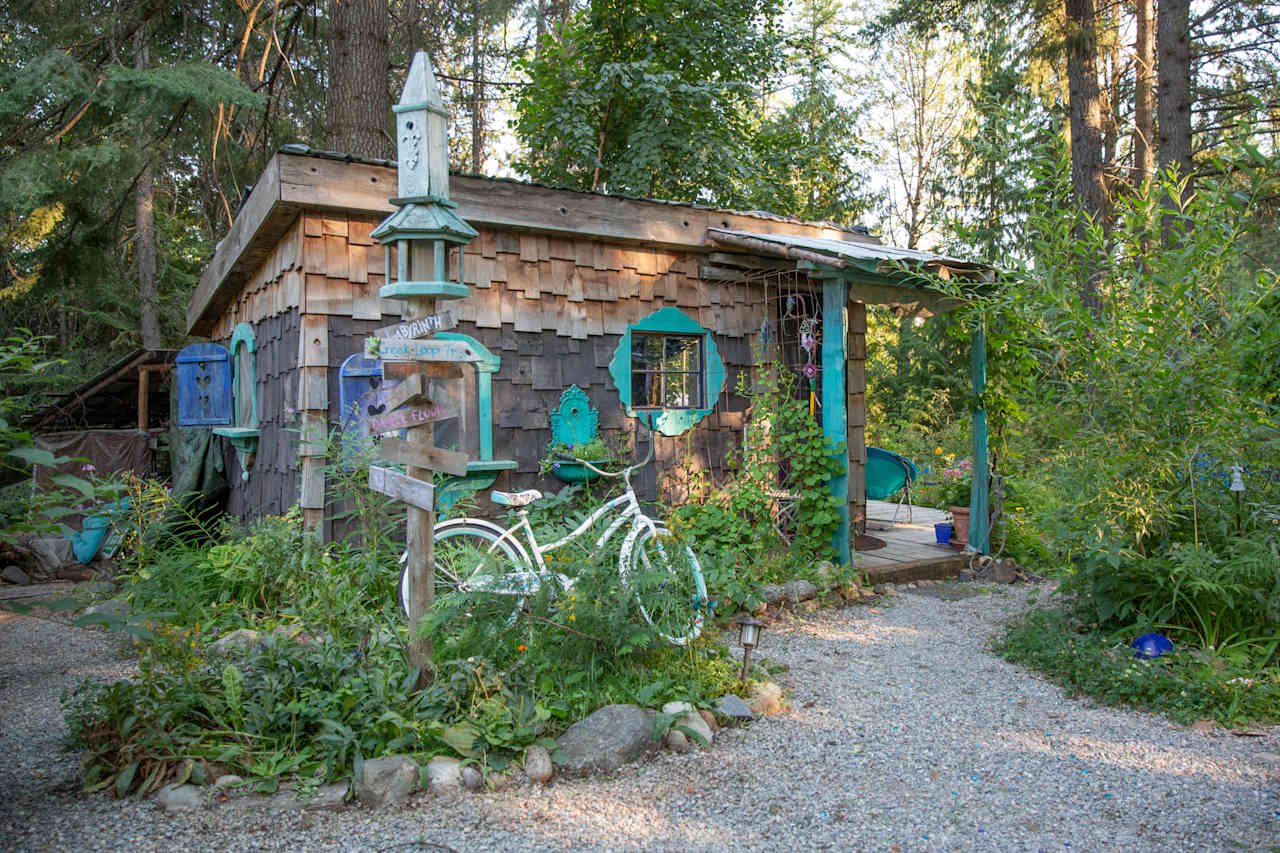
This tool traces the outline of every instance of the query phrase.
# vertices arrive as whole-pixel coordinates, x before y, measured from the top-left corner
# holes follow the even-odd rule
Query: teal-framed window
[[[252,325],[246,322],[241,322],[234,328],[231,340],[232,390],[232,402],[233,426],[238,428],[257,429],[259,422],[256,380],[256,339]]]
[[[687,432],[712,410],[725,384],[726,372],[711,333],[677,308],[665,307],[627,328],[610,363],[609,370],[627,414],[643,421],[656,431],[672,436]]]

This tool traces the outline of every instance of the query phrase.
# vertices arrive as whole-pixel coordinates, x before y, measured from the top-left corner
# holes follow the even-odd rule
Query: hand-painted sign
[[[378,449],[378,455],[385,461],[439,471],[457,476],[466,476],[468,459],[466,454],[432,446],[414,445],[400,438],[384,438]]]
[[[370,466],[368,485],[371,490],[427,511],[434,511],[434,488],[432,483],[412,477],[394,470],[377,466]]]
[[[365,356],[371,358],[379,358],[385,361],[467,362],[479,361],[480,357],[470,345],[463,341],[451,340],[428,340],[382,339],[370,336],[365,343]]]
[[[458,417],[458,410],[453,408],[428,404],[424,406],[405,407],[389,413],[370,417],[364,423],[368,434],[376,435],[446,419]]]
[[[425,399],[428,383],[420,373],[416,373],[409,376],[388,390],[385,401],[387,411],[394,411],[409,403],[423,403],[430,402]]]
[[[455,328],[457,324],[457,318],[454,312],[447,310],[443,310],[435,314],[378,329],[373,334],[380,339],[417,339],[439,331],[445,331]]]
[[[419,374],[429,379],[458,379],[462,377],[462,369],[457,364],[442,362],[382,362],[384,381],[391,382],[405,379],[410,376]]]

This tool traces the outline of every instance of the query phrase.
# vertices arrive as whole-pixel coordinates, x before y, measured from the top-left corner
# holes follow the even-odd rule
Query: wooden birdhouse
[[[420,51],[414,57],[400,102],[394,106],[397,128],[398,196],[390,200],[398,209],[375,228],[370,235],[384,246],[389,281],[380,288],[381,298],[424,296],[456,300],[468,296],[469,288],[463,281],[463,247],[479,234],[455,212],[457,205],[449,199],[447,115],[427,54]],[[454,253],[454,280],[448,279],[450,253]],[[391,262],[391,247],[395,247],[395,264]]]

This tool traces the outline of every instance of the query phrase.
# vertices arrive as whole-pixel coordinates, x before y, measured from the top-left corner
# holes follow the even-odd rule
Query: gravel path
[[[1090,706],[990,655],[983,648],[1009,611],[1023,607],[1033,590],[1023,587],[947,602],[908,589],[880,605],[822,612],[770,628],[764,639],[767,656],[791,667],[779,680],[793,693],[789,711],[748,728],[720,733],[713,751],[695,756],[665,755],[648,765],[628,767],[614,777],[485,795],[420,796],[404,807],[272,814],[223,808],[170,816],[155,805],[76,796],[76,760],[56,751],[62,724],[57,695],[82,675],[117,675],[123,667],[118,651],[99,635],[31,617],[0,613],[0,848],[24,850],[441,850],[624,849],[687,850],[1062,850],[1187,851],[1276,849],[1280,837],[1280,729],[1259,738],[1197,733],[1151,716]]]

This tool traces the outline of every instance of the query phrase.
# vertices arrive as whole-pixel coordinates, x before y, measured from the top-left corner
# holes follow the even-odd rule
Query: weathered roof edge
[[[511,179],[471,176],[455,173],[449,179],[460,216],[475,225],[553,234],[568,234],[668,249],[705,251],[706,230],[712,226],[839,237],[855,242],[877,244],[877,237],[828,223],[815,223],[759,212],[740,212],[695,205],[561,189]],[[302,210],[353,211],[384,216],[394,209],[389,200],[395,190],[395,162],[352,157],[329,152],[316,152],[304,146],[285,146],[272,157],[234,218],[231,228],[215,249],[187,306],[187,329],[190,334],[208,335],[218,315],[231,303],[275,242],[281,238]]]
[[[532,187],[601,198],[620,199],[709,211],[728,213],[736,215],[838,230],[878,242],[879,238],[874,236],[865,225],[846,226],[827,220],[808,220],[763,210],[743,210],[719,207],[693,202],[682,202],[644,196],[606,193],[561,186],[516,178],[483,175],[478,173],[450,170],[451,177],[462,177],[526,187]],[[340,161],[397,168],[396,160],[376,158],[365,158],[333,151],[327,151],[296,143],[281,146],[280,152]]]

